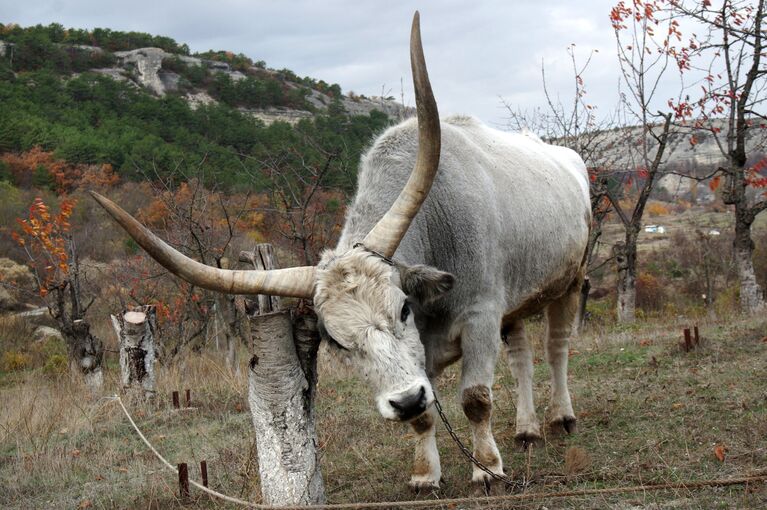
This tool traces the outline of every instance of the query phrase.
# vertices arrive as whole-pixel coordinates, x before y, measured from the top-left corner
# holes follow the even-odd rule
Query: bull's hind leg
[[[547,358],[551,368],[551,399],[549,407],[549,426],[553,432],[565,432],[570,433],[575,431],[576,421],[571,402],[567,381],[569,346],[569,339],[572,333],[577,311],[580,284],[580,280],[570,287],[567,293],[547,306],[546,311],[547,326],[546,341],[546,348]]]
[[[524,324],[523,320],[517,320],[503,327],[502,337],[512,373],[517,382],[517,398],[515,442],[524,449],[530,444],[541,440],[540,427],[535,410],[533,396],[533,358],[531,348],[525,334]]]
[[[435,407],[431,406],[422,416],[410,422],[416,436],[415,456],[412,474],[409,484],[411,488],[417,491],[424,489],[429,490],[438,489],[441,476],[440,460],[435,438],[437,413]]]
[[[472,432],[473,450],[474,456],[493,473],[503,474],[503,463],[493,435],[491,426],[492,406],[492,386],[499,347],[498,335],[500,320],[484,316],[470,321],[463,330],[461,340],[463,354],[461,388],[461,401],[464,412],[469,421]],[[472,482],[476,484],[480,490],[497,492],[502,486],[477,466],[473,466]]]

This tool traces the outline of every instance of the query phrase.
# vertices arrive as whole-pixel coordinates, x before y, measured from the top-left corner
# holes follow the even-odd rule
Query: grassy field
[[[700,322],[703,347],[685,354],[677,346],[684,322],[666,321],[588,331],[574,342],[571,359],[571,389],[579,421],[577,434],[562,438],[547,437],[544,444],[526,453],[514,450],[514,384],[505,361],[499,361],[495,386],[494,429],[509,475],[530,480],[529,491],[552,491],[706,479],[745,475],[767,467],[767,319],[733,319],[729,322]],[[173,508],[183,506],[176,498],[176,480],[140,441],[114,402],[100,397],[114,393],[117,386],[115,360],[110,358],[104,395],[91,397],[82,386],[66,377],[49,376],[41,369],[3,373],[0,378],[0,508]],[[146,435],[171,462],[189,462],[191,478],[200,479],[196,463],[207,459],[212,487],[227,494],[259,502],[258,473],[252,427],[246,401],[247,377],[227,371],[222,358],[215,353],[188,358],[184,364],[160,371],[158,408],[131,410]],[[416,497],[407,488],[414,441],[407,426],[381,420],[364,386],[323,354],[318,397],[319,431],[323,473],[330,503],[405,500]],[[767,508],[767,485],[752,486],[640,493],[516,503],[513,508]],[[473,490],[469,483],[471,468],[439,424],[438,433],[444,480],[439,494],[419,494],[418,499],[471,496]],[[451,368],[438,382],[444,406],[458,434],[468,442],[471,435],[455,398],[459,370]],[[541,417],[548,398],[548,366],[537,360],[535,373],[536,401]],[[171,411],[169,392],[191,388],[194,410]],[[191,507],[207,508],[228,506],[200,496]],[[541,326],[533,322],[529,328],[540,357]],[[578,462],[564,460],[574,447],[581,449]],[[727,449],[723,463],[713,452],[718,444]],[[471,506],[499,508],[496,504]]]

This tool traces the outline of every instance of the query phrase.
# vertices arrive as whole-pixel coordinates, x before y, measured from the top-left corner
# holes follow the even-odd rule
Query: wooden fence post
[[[154,367],[156,356],[154,333],[156,329],[156,311],[154,306],[147,305],[125,311],[119,316],[111,315],[112,323],[119,340],[120,348],[120,357],[121,379],[123,389],[134,398],[147,401],[154,398],[156,389]]]
[[[204,487],[208,487],[208,476],[207,463],[204,459],[200,463],[200,467],[202,483]]]
[[[189,487],[188,468],[187,463],[181,463],[177,465],[179,488],[179,496],[182,502],[188,501],[190,497]]]
[[[269,505],[296,505],[321,504],[325,502],[324,484],[319,466],[314,410],[314,399],[316,383],[316,356],[319,339],[313,312],[305,311],[294,316],[290,311],[281,309],[279,297],[259,296],[257,310],[250,320],[253,343],[253,353],[249,365],[249,402],[255,429],[263,503]],[[253,253],[242,252],[240,259],[252,262],[256,269],[273,269],[278,267],[270,244],[259,244]]]

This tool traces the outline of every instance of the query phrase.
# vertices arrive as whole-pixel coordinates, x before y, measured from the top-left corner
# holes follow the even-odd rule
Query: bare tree
[[[305,265],[315,265],[322,247],[333,245],[340,231],[346,197],[337,189],[331,189],[327,182],[330,174],[345,174],[349,170],[344,168],[345,160],[340,157],[342,149],[325,149],[317,142],[306,136],[305,143],[313,148],[316,158],[310,159],[299,151],[291,148],[262,162],[263,170],[269,181],[270,211],[275,217],[274,230],[293,247],[297,247]]]
[[[237,346],[246,342],[249,337],[241,323],[244,316],[244,304],[241,298],[222,295],[199,288],[174,278],[167,278],[164,271],[151,274],[146,257],[141,256],[138,262],[130,260],[124,263],[144,265],[126,272],[132,275],[129,297],[137,304],[156,304],[162,325],[159,359],[166,364],[187,347],[198,350],[206,344],[213,325],[218,326],[226,341],[227,363],[233,371],[238,369]],[[239,225],[245,228],[253,227],[250,217],[256,206],[250,195],[235,197],[205,188],[201,179],[186,179],[177,186],[158,177],[154,181],[157,199],[141,212],[146,221],[164,232],[164,238],[172,245],[189,256],[205,264],[221,267],[229,267],[233,247],[232,242],[240,233]]]
[[[618,58],[622,77],[621,83],[625,90],[621,95],[623,125],[639,127],[627,129],[631,142],[624,145],[627,151],[625,160],[621,164],[623,189],[627,192],[622,204],[617,192],[606,191],[624,229],[624,239],[613,247],[617,271],[617,315],[620,322],[633,322],[635,318],[637,265],[637,246],[646,204],[664,168],[664,159],[669,151],[672,132],[672,113],[655,110],[659,87],[673,64],[671,37],[679,23],[675,20],[658,18],[659,7],[657,2],[649,1],[626,6],[622,1],[612,8],[610,16],[616,38]]]

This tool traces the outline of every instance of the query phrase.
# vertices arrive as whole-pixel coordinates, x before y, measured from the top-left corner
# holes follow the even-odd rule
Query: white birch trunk
[[[636,278],[635,273],[636,269],[635,265],[636,261],[636,247],[627,246],[623,243],[617,243],[613,248],[616,263],[617,275],[617,318],[619,323],[632,323],[635,321],[636,295]]]
[[[316,356],[319,340],[316,329],[316,318],[311,314],[303,314],[294,321],[289,310],[279,310],[279,299],[259,296],[258,314],[250,319],[253,342],[253,355],[249,364],[249,402],[255,430],[263,503],[270,505],[297,505],[320,504],[325,502],[324,484],[319,464],[314,411],[314,398],[316,383]],[[270,245],[258,245],[251,259],[257,269],[273,269],[275,265]]]
[[[740,250],[736,246],[735,255],[740,285],[740,303],[742,312],[746,314],[754,314],[762,310],[765,304],[762,295],[762,291],[757,281],[753,263],[751,250]]]

